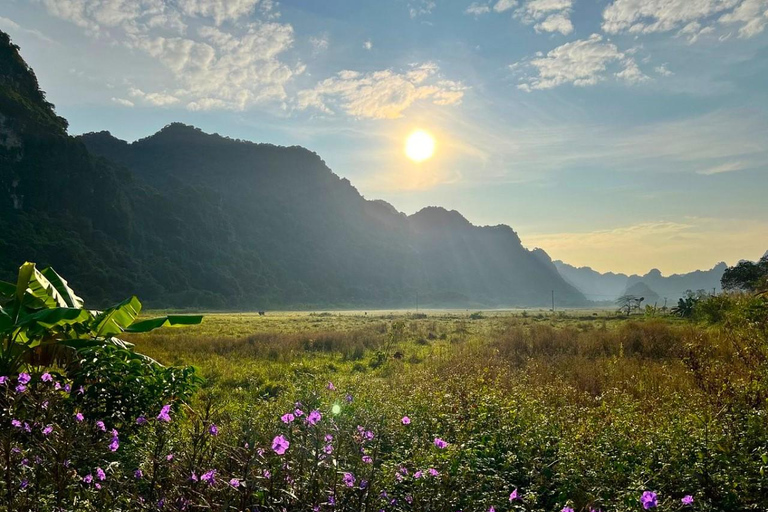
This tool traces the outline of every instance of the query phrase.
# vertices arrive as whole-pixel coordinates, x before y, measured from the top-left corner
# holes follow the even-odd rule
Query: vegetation
[[[738,290],[755,291],[768,289],[768,252],[758,262],[742,261],[736,265],[727,269],[724,274],[721,281],[723,289],[730,290]]]
[[[690,321],[671,317],[626,319],[608,312],[572,314],[537,311],[476,314],[432,311],[418,314],[213,314],[197,326],[142,335],[125,333],[138,351],[167,364],[193,365],[198,369],[163,367],[118,345],[99,343],[77,352],[78,364],[44,366],[32,360],[17,374],[3,376],[0,391],[3,413],[0,428],[1,500],[9,510],[148,510],[394,510],[603,510],[634,511],[646,508],[722,511],[763,510],[768,504],[765,471],[768,467],[767,375],[768,369],[768,300],[763,296],[735,294],[701,298]]]

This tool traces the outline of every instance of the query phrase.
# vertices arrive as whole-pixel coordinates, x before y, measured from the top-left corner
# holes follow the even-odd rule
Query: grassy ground
[[[768,487],[762,475],[768,467],[768,423],[765,412],[764,335],[747,327],[706,326],[670,318],[620,318],[611,312],[576,310],[554,314],[544,311],[496,311],[477,314],[467,311],[302,313],[210,314],[200,326],[131,338],[138,350],[168,365],[194,364],[207,381],[204,396],[215,404],[224,421],[237,422],[247,413],[269,424],[295,400],[333,382],[340,393],[354,395],[354,420],[392,426],[406,413],[463,450],[452,472],[475,497],[513,487],[525,489],[530,510],[550,510],[570,504],[585,508],[605,504],[617,510],[637,510],[637,495],[648,488],[661,491],[672,509],[683,494],[694,493],[705,510],[763,510],[768,504]]]

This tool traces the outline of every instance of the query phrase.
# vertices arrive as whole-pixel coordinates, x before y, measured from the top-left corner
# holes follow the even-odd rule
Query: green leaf
[[[75,308],[83,308],[83,300],[75,294],[75,292],[68,286],[68,282],[55,272],[53,268],[50,267],[45,269],[41,272],[51,284],[53,288],[62,298],[68,307]]]
[[[141,302],[134,296],[101,313],[96,317],[94,330],[96,336],[110,337],[110,336],[124,332],[135,320],[138,316],[141,310]]]
[[[0,281],[0,297],[6,299],[10,299],[15,296],[16,286],[14,284],[2,281]]]
[[[203,318],[202,315],[167,315],[169,316],[145,320],[133,324],[124,331],[134,333],[139,333],[148,332],[161,327],[172,327],[192,325],[196,325],[201,323]]]

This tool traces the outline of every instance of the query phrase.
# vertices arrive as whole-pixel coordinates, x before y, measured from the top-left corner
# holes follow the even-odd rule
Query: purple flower
[[[75,418],[77,422],[81,422],[84,420],[84,416],[81,412],[77,412],[75,415]]]
[[[351,403],[353,400],[353,396],[351,394],[347,394],[345,398],[345,400],[349,403]]]
[[[562,509],[562,512],[574,512],[574,509],[570,507],[567,506]]]
[[[106,475],[104,471],[99,467],[97,467],[96,470],[96,475],[98,479],[98,480],[103,481],[106,479]]]
[[[294,412],[294,413],[296,417],[300,417],[304,415],[304,412],[300,408],[296,408]]]
[[[100,431],[105,432],[106,432],[106,427],[103,421],[100,420],[96,422],[96,426]]]
[[[27,373],[23,372],[18,375],[18,383],[22,384],[26,384],[30,382],[31,378],[31,376]]]
[[[235,478],[231,478],[228,484],[234,488],[238,488],[240,485],[241,484],[239,479]]]
[[[93,476],[90,474],[88,474],[82,479],[84,483],[89,484],[93,481]]]
[[[54,379],[53,378],[50,374],[50,373],[47,372],[43,374],[42,373],[41,380],[43,382],[50,382]]]
[[[488,512],[495,512],[495,508],[492,506],[490,507],[489,508]],[[572,510],[568,511],[563,510],[565,511],[562,512],[573,512]]]
[[[20,488],[23,489],[27,488],[29,484],[29,482],[27,479],[23,479],[20,483]]]
[[[170,422],[171,418],[169,414],[171,407],[170,405],[164,405],[161,409],[160,413],[157,417],[157,419],[163,422]]]
[[[657,499],[657,494],[651,491],[645,491],[642,495],[640,499],[641,504],[642,504],[644,509],[654,508],[658,506]]]
[[[328,504],[334,506],[336,502],[335,497],[334,495],[329,495],[328,500]]]
[[[404,425],[408,425],[411,423],[411,419],[407,416],[405,416],[401,419],[401,423]]]
[[[49,401],[47,400],[43,402],[42,403],[41,405],[42,409],[47,410],[49,405]]]
[[[0,376],[0,385],[5,385],[8,379],[7,376]]]
[[[332,442],[333,440],[333,435],[329,434],[326,434],[324,437],[325,442],[328,443]]]
[[[374,438],[374,434],[372,431],[368,430],[366,431],[365,431],[363,435],[364,439],[369,440],[373,440]]]
[[[337,390],[332,382],[329,382],[327,386],[327,389],[333,391]]]
[[[118,437],[113,437],[110,442],[109,447],[110,451],[114,452],[118,450],[120,445]]]
[[[57,381],[54,385],[54,389],[58,391],[59,390],[61,390],[61,384],[58,382]]]
[[[414,479],[419,479],[423,476],[423,472],[419,470],[420,471],[416,471],[413,476],[414,476]]]
[[[169,453],[166,457],[167,462],[168,461],[172,461],[174,459],[174,455],[173,453]]]
[[[282,435],[278,435],[273,439],[272,446],[273,451],[278,455],[282,455],[286,452],[290,445],[289,441]]]
[[[17,428],[21,428],[22,426],[22,425],[21,421],[16,419],[12,419],[11,423],[13,427]]]
[[[516,489],[514,489],[510,495],[509,497],[509,501],[511,502],[519,498],[518,490]]]
[[[442,449],[447,448],[448,444],[447,442],[440,438],[435,438],[434,441],[434,445],[438,448]]]
[[[208,429],[209,434],[213,436],[217,436],[219,432],[218,428],[215,424],[211,424]]]
[[[201,474],[200,480],[209,483],[209,485],[213,485],[215,482],[216,469],[212,469],[202,475]]]
[[[365,454],[362,458],[362,462],[366,464],[369,464],[373,462],[372,458],[370,456],[366,455]]]
[[[324,446],[323,451],[327,454],[331,454],[333,451],[333,446],[330,444],[328,444]]]
[[[143,416],[139,416],[136,420],[136,424],[141,425],[143,425],[147,423],[147,419]]]
[[[42,432],[44,436],[48,436],[53,430],[53,426],[52,425],[48,425],[42,429]]]
[[[439,472],[435,469],[434,468],[430,468],[429,467],[428,472],[431,476],[435,477],[439,476]]]
[[[190,477],[189,480],[192,481],[196,482],[200,480],[199,479],[195,472],[192,472]]]
[[[296,419],[295,418],[294,414],[290,413],[286,413],[281,417],[281,421],[286,424],[288,424],[294,421]]]
[[[348,487],[353,487],[355,483],[355,478],[353,474],[348,472],[345,472],[343,476],[343,483]]]
[[[694,499],[692,495],[685,495],[681,500],[682,504],[685,505],[692,505],[694,501]]]
[[[312,411],[311,411],[306,420],[307,423],[314,426],[315,425],[322,419],[322,416],[319,410],[314,410]]]
[[[27,388],[26,387],[24,384],[18,384],[15,388],[16,393],[21,393],[25,392]]]
[[[143,473],[141,469],[136,469],[134,472],[134,477],[137,479],[142,479],[143,477]]]

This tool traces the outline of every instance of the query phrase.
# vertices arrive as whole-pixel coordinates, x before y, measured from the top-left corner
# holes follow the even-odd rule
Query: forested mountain
[[[605,301],[612,301],[624,294],[637,294],[638,290],[647,290],[652,293],[645,292],[651,298],[656,296],[658,301],[663,302],[665,298],[672,304],[685,295],[686,290],[698,291],[703,289],[708,292],[721,290],[720,281],[727,266],[724,262],[719,263],[709,270],[699,270],[684,274],[675,274],[664,277],[658,269],[653,269],[644,275],[629,275],[618,273],[600,273],[588,267],[575,267],[559,260],[554,263],[562,277],[586,295],[588,299],[596,302]],[[653,303],[646,297],[646,303]]]
[[[511,227],[475,227],[458,213],[431,206],[409,217],[385,202],[365,200],[348,181],[335,175],[317,155],[301,147],[280,147],[231,139],[180,124],[171,124],[150,137],[129,144],[104,132],[69,137],[65,120],[57,116],[39,88],[34,75],[5,34],[0,32],[0,247],[0,279],[10,280],[24,259],[51,266],[82,285],[86,298],[97,303],[113,300],[136,290],[150,306],[231,308],[324,307],[488,306],[539,306],[549,304],[551,290],[555,290],[560,305],[585,305],[584,296],[562,279],[548,259],[525,249]]]

